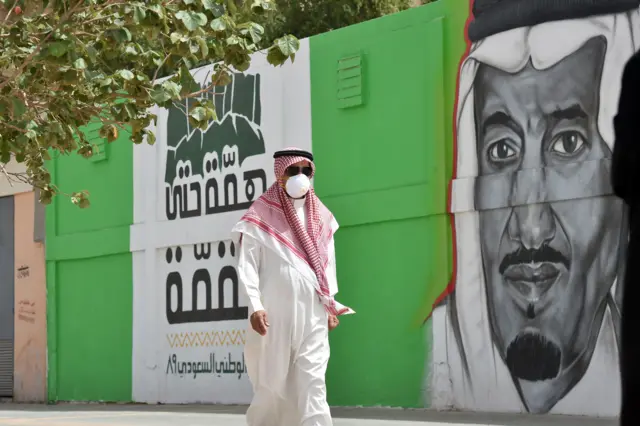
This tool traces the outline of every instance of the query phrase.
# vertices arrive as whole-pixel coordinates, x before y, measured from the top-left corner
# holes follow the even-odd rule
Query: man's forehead
[[[521,72],[513,74],[483,64],[479,67],[474,86],[477,106],[484,110],[491,110],[501,107],[505,108],[534,106],[543,110],[569,107],[577,103],[594,104],[597,97],[606,44],[603,38],[598,37],[590,40],[578,50],[551,67],[543,70],[535,69],[530,61]]]

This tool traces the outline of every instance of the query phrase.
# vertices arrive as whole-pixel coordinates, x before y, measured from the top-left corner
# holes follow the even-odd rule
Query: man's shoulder
[[[316,196],[318,208],[319,213],[321,218],[324,222],[329,224],[333,229],[335,233],[338,227],[338,223],[333,214],[325,204]]]

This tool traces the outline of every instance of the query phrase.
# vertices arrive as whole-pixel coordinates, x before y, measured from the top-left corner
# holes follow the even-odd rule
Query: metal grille
[[[4,340],[0,340],[0,397],[11,397],[13,392],[13,382],[14,346],[13,340],[2,339]]]

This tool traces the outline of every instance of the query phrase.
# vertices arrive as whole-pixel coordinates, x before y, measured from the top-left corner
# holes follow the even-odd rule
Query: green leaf
[[[287,60],[287,56],[284,55],[281,51],[281,50],[276,47],[273,47],[268,50],[267,59],[267,61],[272,65],[277,66],[282,65]]]
[[[260,14],[264,13],[266,10],[270,10],[273,9],[272,4],[270,1],[264,0],[254,0],[251,6],[251,9],[253,13]]]
[[[245,60],[247,61],[243,61],[235,63],[233,65],[238,71],[243,72],[247,71],[250,67],[250,60]]]
[[[193,108],[189,113],[189,116],[193,118],[198,121],[202,121],[207,119],[207,112],[205,108],[203,107],[195,107],[197,108]]]
[[[250,35],[251,39],[252,39],[253,43],[258,43],[262,38],[265,32],[264,27],[256,23],[249,23],[246,28],[241,29],[241,33],[244,35]]]
[[[82,70],[87,68],[87,65],[84,59],[82,58],[80,58],[75,61],[74,62],[74,66],[77,70],[78,69]]]
[[[206,14],[185,10],[179,10],[175,15],[176,18],[180,20],[189,31],[193,31],[202,26],[206,25],[207,21]]]
[[[83,192],[74,192],[71,197],[71,202],[81,208],[87,208],[90,206],[90,202],[88,198],[90,194],[86,191],[81,191]]]
[[[170,100],[171,96],[166,89],[162,86],[156,86],[152,89],[151,96],[152,100],[157,104],[162,104]]]
[[[146,129],[142,131],[146,137],[146,140],[149,145],[154,145],[156,141],[156,134],[151,131]]]
[[[188,41],[188,37],[185,35],[176,32],[172,32],[170,36],[170,39],[173,44],[177,44],[179,42],[186,42]]]
[[[224,6],[220,4],[219,4],[214,0],[201,0],[201,2],[205,9],[210,11],[213,13],[214,17],[218,18],[224,14]]]
[[[120,70],[117,73],[120,77],[128,81],[134,79],[135,76],[131,71],[124,69]]]
[[[146,13],[144,9],[142,7],[138,6],[134,6],[133,10],[134,12],[134,21],[136,24],[140,24],[146,17]]]
[[[288,35],[278,39],[275,43],[284,56],[288,57],[294,54],[298,51],[299,47],[299,40],[292,36]]]
[[[118,28],[113,28],[106,31],[106,34],[115,41],[119,43],[130,42],[132,39],[132,34],[128,29],[124,27]]]
[[[111,78],[100,78],[96,80],[98,84],[102,87],[105,87],[111,85],[113,81]]]
[[[225,20],[221,17],[215,19],[211,22],[210,26],[214,31],[218,32],[222,32],[226,30],[227,26]]]
[[[40,191],[39,199],[39,202],[43,205],[47,205],[51,204],[54,194],[55,193],[48,188],[46,188]]]
[[[232,82],[232,78],[230,74],[228,73],[226,69],[220,67],[212,77],[212,83],[216,85],[217,86],[226,86]]]
[[[166,82],[162,83],[162,87],[171,99],[179,99],[182,88],[180,85],[174,82],[170,81],[164,81]]]
[[[165,16],[164,12],[164,8],[161,5],[157,4],[151,4],[153,5],[149,5],[147,8],[153,12],[159,17],[157,18],[163,19]]]
[[[13,114],[14,118],[18,119],[24,115],[27,110],[27,108],[23,101],[19,98],[13,97],[11,100],[12,104]]]
[[[231,35],[233,36],[228,37],[226,41],[228,45],[232,46],[241,44],[242,43],[242,39],[239,37],[235,35]]]
[[[184,65],[182,65],[178,73],[180,81],[181,89],[181,95],[187,95],[201,90],[200,85],[196,82],[188,68]]]
[[[184,4],[189,5],[195,3],[195,0],[183,0]]]
[[[119,135],[119,131],[117,126],[113,124],[106,124],[104,125],[103,125],[99,132],[100,137],[107,139],[108,144],[117,140]]]
[[[196,37],[196,39],[195,40],[199,47],[199,49],[203,57],[207,57],[209,54],[209,48],[205,40],[201,37]]]
[[[67,53],[71,44],[70,42],[66,41],[56,41],[51,43],[47,46],[47,50],[50,55],[56,57],[60,57]]]

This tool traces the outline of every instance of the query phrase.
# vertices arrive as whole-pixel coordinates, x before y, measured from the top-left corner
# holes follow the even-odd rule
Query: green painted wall
[[[416,407],[428,406],[428,391],[425,386],[431,344],[429,323],[423,324],[434,302],[446,287],[451,275],[451,231],[446,208],[447,186],[452,170],[452,115],[458,62],[464,50],[463,27],[468,11],[466,0],[441,0],[426,6],[311,38],[312,138],[319,169],[315,183],[318,194],[335,214],[342,227],[336,238],[340,292],[339,300],[357,310],[357,317],[344,317],[340,329],[331,335],[332,353],[328,374],[329,402],[333,405],[374,405]],[[126,135],[107,147],[107,160],[91,162],[74,155],[53,160],[49,165],[54,182],[64,191],[90,190],[92,208],[80,210],[63,197],[57,197],[47,211],[48,359],[49,400],[130,401],[132,397],[132,259],[129,250],[129,227],[133,221],[133,147]],[[363,105],[342,109],[338,99],[338,60],[352,55],[361,55]]]
[[[429,5],[311,38],[311,72],[313,147],[319,169],[315,184],[318,194],[334,213],[342,227],[336,236],[340,301],[357,310],[357,318],[344,317],[340,330],[331,336],[332,354],[328,375],[328,393],[331,405],[375,405],[416,407],[425,406],[425,369],[430,351],[429,324],[424,329],[422,325],[434,302],[446,286],[451,274],[451,244],[449,219],[446,213],[447,183],[451,173],[452,119],[457,61],[464,50],[464,41],[460,36],[467,10],[456,11],[464,2],[441,0]],[[338,100],[338,60],[361,54],[363,105],[341,109]]]
[[[57,197],[47,209],[46,232],[46,246],[48,305],[48,400],[54,400],[131,401],[132,315],[132,262],[129,250],[129,227],[133,221],[133,147],[125,133],[119,140],[106,146],[106,159],[101,161],[88,161],[75,154],[56,158],[49,163],[53,181],[62,191],[69,192],[86,189],[91,193],[92,206],[88,209],[79,209],[63,196]],[[95,128],[88,128],[89,135],[94,135]]]

